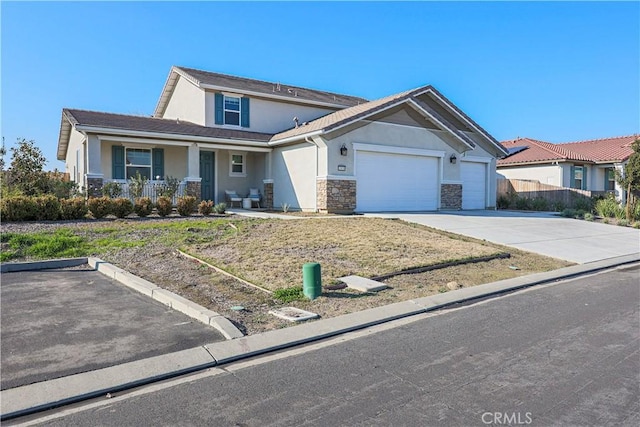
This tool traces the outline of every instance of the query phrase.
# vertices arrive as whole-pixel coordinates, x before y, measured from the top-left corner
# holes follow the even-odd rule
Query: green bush
[[[575,213],[574,218],[579,219],[583,219],[586,213],[584,210],[580,209],[579,209],[575,211]]]
[[[198,212],[203,215],[205,216],[210,215],[213,209],[213,202],[210,200],[206,200],[208,201],[202,200],[198,206]]]
[[[625,226],[625,227],[629,225],[629,223],[626,218],[621,218],[623,219],[618,219],[617,224],[619,226]]]
[[[605,198],[596,201],[595,208],[596,213],[600,216],[604,218],[611,218],[618,217],[621,213],[624,217],[624,209],[620,205],[613,195],[609,195]]]
[[[197,202],[196,197],[192,196],[179,197],[177,203],[177,211],[179,215],[184,216],[189,216],[196,210]]]
[[[171,214],[172,210],[172,203],[171,199],[165,196],[160,196],[162,197],[159,197],[156,204],[156,208],[158,213],[161,217],[165,217]]]
[[[566,207],[564,203],[560,201],[555,201],[557,202],[553,202],[551,206],[551,209],[556,212],[562,212]]]
[[[35,202],[37,206],[37,213],[36,220],[55,220],[59,219],[60,215],[60,203],[57,197],[53,195],[43,195],[35,198]]]
[[[577,210],[581,210],[586,212],[590,212],[593,208],[593,204],[591,199],[586,197],[580,197],[576,199],[575,199],[573,203],[573,208]]]
[[[108,197],[104,196],[102,197],[94,198],[90,198],[87,203],[88,209],[93,217],[97,219],[103,218],[108,215],[113,213],[113,205],[112,200]]]
[[[504,195],[500,195],[497,199],[496,204],[497,208],[500,209],[508,209],[510,205],[510,199],[508,196]]]
[[[135,202],[134,209],[135,213],[140,217],[145,217],[151,214],[153,210],[153,203],[149,197],[138,198]]]
[[[545,211],[549,210],[549,204],[547,200],[543,198],[539,197],[536,198],[531,200],[531,206],[533,210],[538,211]]]
[[[82,219],[86,216],[88,212],[88,208],[86,203],[83,198],[77,197],[78,198],[66,199],[61,199],[60,202],[61,218],[65,220],[69,220]]]
[[[515,205],[516,209],[521,210],[530,210],[531,208],[531,204],[529,199],[527,198],[516,196],[515,201]]]
[[[576,215],[576,210],[574,209],[567,208],[562,211],[561,216],[567,218],[574,218]]]
[[[219,214],[224,214],[226,211],[226,203],[217,203],[213,208],[214,213]]]
[[[120,183],[116,182],[108,182],[103,185],[102,190],[103,195],[112,198],[117,198],[121,196],[123,191],[122,186]]]
[[[112,213],[118,218],[124,218],[134,212],[134,208],[133,203],[127,198],[117,198],[113,200],[113,207]]]
[[[594,215],[591,213],[587,213],[584,215],[584,219],[587,221],[594,221]]]
[[[15,196],[13,197],[9,197],[3,198],[0,202],[0,216],[3,221],[29,221],[36,220],[39,208],[34,198],[23,196]]]

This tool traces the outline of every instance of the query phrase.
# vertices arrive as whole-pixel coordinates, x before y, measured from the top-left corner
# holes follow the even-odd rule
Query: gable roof
[[[178,77],[182,76],[190,82],[203,89],[225,90],[250,95],[254,95],[300,103],[325,106],[333,108],[344,108],[369,101],[363,98],[289,85],[276,82],[271,82],[199,70],[185,67],[173,66],[170,72],[160,97],[154,113],[154,117],[161,117],[165,110],[172,93],[177,83]]]
[[[622,162],[629,158],[633,152],[631,145],[638,136],[634,135],[598,139],[556,144],[527,138],[521,138],[501,142],[507,148],[528,147],[498,161],[498,166],[506,166],[510,165],[550,163],[556,161],[561,162],[572,161],[588,163],[603,163]]]
[[[467,123],[477,130],[488,142],[496,147],[501,152],[506,155],[507,151],[500,143],[441,94],[433,86],[428,85],[389,96],[334,112],[302,125],[276,134],[272,138],[270,143],[275,144],[302,139],[309,136],[324,134],[328,133],[404,103],[413,108],[451,134],[470,148],[474,148],[476,144],[472,139],[453,125],[427,104],[417,97],[423,94],[428,93],[432,94],[452,110],[453,114],[458,116],[462,121]]]
[[[96,132],[106,132],[125,135],[131,135],[132,131],[154,134],[159,137],[171,138],[171,136],[182,137],[186,136],[206,138],[213,140],[233,140],[265,143],[270,140],[272,134],[203,126],[188,121],[141,116],[118,114],[65,108],[62,112],[62,120],[58,146],[57,158],[61,161],[65,159],[71,128],[74,127],[79,130],[92,130]]]

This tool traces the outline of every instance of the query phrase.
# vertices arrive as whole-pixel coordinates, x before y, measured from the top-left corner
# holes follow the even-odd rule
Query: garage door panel
[[[356,163],[356,174],[357,182],[356,195],[358,211],[405,211],[436,210],[438,193],[438,158],[434,157],[358,151]]]
[[[461,178],[463,183],[462,200],[462,209],[486,209],[486,197],[487,193],[486,188],[486,171],[487,167],[485,163],[471,162],[461,162]]]

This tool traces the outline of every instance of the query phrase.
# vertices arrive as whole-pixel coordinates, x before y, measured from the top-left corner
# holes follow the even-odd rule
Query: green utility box
[[[322,291],[321,282],[321,268],[319,263],[305,263],[303,266],[303,294],[308,298],[312,300],[316,298],[321,295]]]

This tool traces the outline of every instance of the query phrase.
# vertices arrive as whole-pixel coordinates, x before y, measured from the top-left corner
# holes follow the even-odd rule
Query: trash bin
[[[303,266],[303,294],[308,298],[312,300],[316,298],[321,295],[322,290],[321,285],[321,268],[319,263],[305,263]]]
[[[244,198],[243,201],[243,208],[246,209],[251,209],[252,207],[252,199],[250,198]]]

